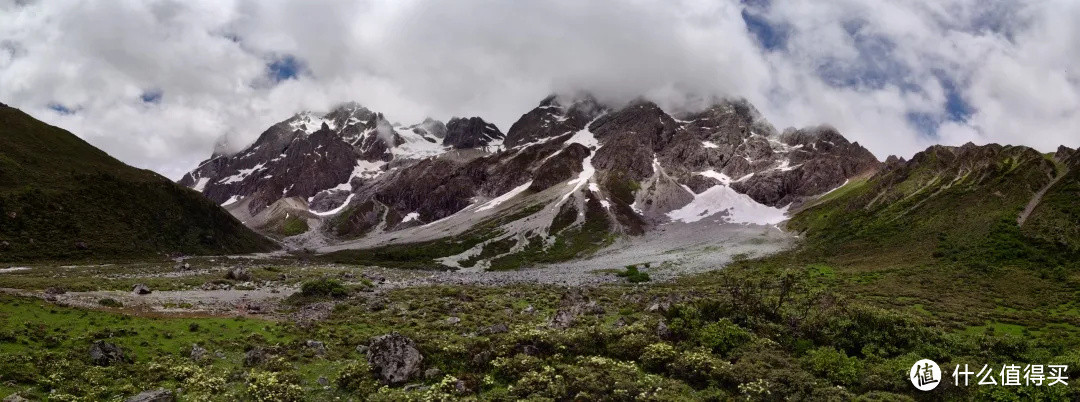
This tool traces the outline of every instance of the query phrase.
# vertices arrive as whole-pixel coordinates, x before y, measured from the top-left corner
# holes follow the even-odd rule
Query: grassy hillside
[[[0,261],[18,261],[48,259],[72,260],[133,257],[175,252],[190,254],[249,252],[271,249],[273,244],[252,232],[216,205],[195,192],[178,186],[156,173],[128,166],[66,131],[46,124],[14,108],[0,106]]]
[[[1080,184],[1080,177],[1074,172],[1058,180],[1049,189],[1023,227],[1017,224],[1017,218],[1036,194],[1064,172],[1060,164],[1028,147],[982,146],[948,147],[936,146],[918,154],[909,162],[892,166],[865,181],[853,182],[796,214],[788,227],[807,234],[807,250],[832,255],[879,251],[902,250],[907,259],[931,261],[986,270],[1005,265],[1018,266],[1045,271],[1077,271],[1077,232],[1080,228],[1076,198]]]

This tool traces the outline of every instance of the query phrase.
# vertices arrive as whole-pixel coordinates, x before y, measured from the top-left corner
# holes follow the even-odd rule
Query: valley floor
[[[896,250],[833,256],[786,249],[795,240],[771,228],[742,226],[726,244],[692,229],[664,234],[666,239],[686,239],[663,245],[645,238],[576,263],[507,272],[444,272],[361,267],[273,256],[194,258],[178,263],[171,261],[69,266],[38,264],[0,273],[0,390],[0,397],[16,393],[34,400],[121,400],[148,389],[168,388],[182,400],[632,400],[785,400],[906,400],[931,398],[969,400],[1078,399],[1077,386],[961,387],[946,382],[928,395],[915,390],[905,376],[914,361],[930,357],[949,372],[954,364],[1068,364],[1071,382],[1080,381],[1080,277],[1044,277],[1026,270],[1002,267],[990,272],[975,272]],[[371,339],[396,331],[412,340],[423,360],[407,382],[384,387],[369,361]],[[124,357],[112,362],[94,362],[89,349],[97,340],[119,345]],[[654,280],[632,285],[616,273],[635,263]],[[538,280],[576,267],[579,274],[559,280]],[[139,283],[152,291],[140,296],[130,291]]]

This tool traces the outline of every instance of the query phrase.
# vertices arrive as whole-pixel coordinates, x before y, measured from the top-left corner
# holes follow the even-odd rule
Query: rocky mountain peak
[[[524,115],[510,127],[506,134],[504,143],[506,147],[511,148],[583,129],[591,121],[600,115],[610,110],[607,106],[601,105],[591,94],[583,93],[571,96],[561,95],[551,95],[542,100],[538,106]]]
[[[484,121],[481,117],[460,118],[454,117],[445,126],[446,132],[443,145],[452,147],[455,149],[484,148],[494,143],[501,142],[505,136],[495,125]]]

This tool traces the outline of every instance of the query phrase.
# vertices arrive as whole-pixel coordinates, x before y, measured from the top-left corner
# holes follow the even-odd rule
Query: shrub
[[[860,363],[856,357],[849,357],[843,352],[830,347],[823,347],[812,350],[802,359],[804,367],[816,375],[827,379],[835,384],[842,385],[851,385],[858,382],[860,370]]]
[[[646,273],[640,272],[636,265],[630,265],[626,267],[626,271],[616,273],[617,276],[626,278],[631,283],[637,283],[646,282],[651,280],[650,276]]]
[[[372,378],[370,365],[364,361],[352,361],[345,366],[341,371],[336,381],[337,386],[343,390],[356,393],[363,395],[367,395],[375,392],[378,388],[378,383]]]
[[[348,289],[339,281],[334,279],[322,278],[321,279],[305,282],[301,285],[300,294],[306,297],[329,297],[340,298],[348,295]]]
[[[249,375],[246,388],[245,389],[246,393],[252,400],[260,402],[279,402],[298,401],[302,399],[302,389],[293,378],[282,373],[259,371],[252,371]]]
[[[115,299],[111,298],[103,298],[98,300],[98,304],[105,307],[116,308],[123,307],[123,304]]]
[[[646,369],[659,372],[666,370],[668,364],[677,357],[678,353],[672,345],[665,343],[655,343],[646,347],[641,356],[641,362]]]
[[[697,331],[696,338],[700,345],[708,348],[715,353],[726,355],[736,348],[744,344],[752,339],[751,333],[726,319],[722,319],[716,322],[710,323],[702,327]]]

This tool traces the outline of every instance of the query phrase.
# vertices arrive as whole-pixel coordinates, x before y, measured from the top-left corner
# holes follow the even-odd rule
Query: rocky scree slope
[[[153,172],[128,166],[66,131],[46,124],[14,108],[0,105],[0,261],[61,260],[139,257],[166,253],[213,254],[267,251],[275,248],[273,243],[248,229],[213,202]]]
[[[777,131],[745,100],[720,100],[696,113],[671,113],[644,99],[616,107],[584,95],[572,97],[550,96],[520,118],[505,134],[480,118],[454,119],[445,125],[431,119],[409,127],[389,124],[384,116],[350,103],[322,116],[305,112],[269,128],[251,147],[232,155],[217,153],[180,181],[222,204],[243,206],[240,211],[254,216],[282,198],[298,198],[308,205],[313,225],[327,244],[345,244],[358,248],[443,239],[439,248],[449,266],[516,257],[521,261],[573,257],[608,243],[614,235],[637,235],[668,222],[695,222],[706,219],[720,223],[776,224],[786,219],[785,211],[856,177],[870,175],[882,166],[870,152],[828,127]]]

